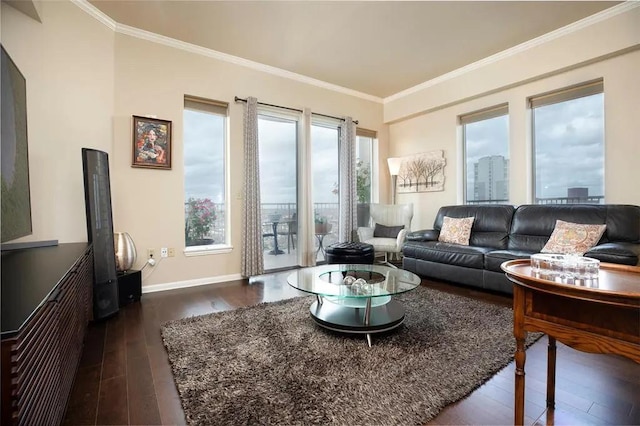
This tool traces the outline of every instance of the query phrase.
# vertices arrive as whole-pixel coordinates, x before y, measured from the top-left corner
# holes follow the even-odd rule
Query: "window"
[[[508,124],[508,108],[506,104],[461,116],[460,121],[463,127],[463,146],[465,166],[465,204],[496,203],[507,203],[509,199],[509,147]]]
[[[597,81],[534,97],[529,100],[533,118],[534,180],[535,203],[539,204],[604,203],[604,98],[602,81]]]
[[[357,206],[357,226],[369,226],[369,205],[372,200],[372,183],[374,179],[373,173],[374,169],[372,166],[374,141],[377,136],[375,131],[365,129],[357,128],[356,133],[356,184]]]
[[[185,247],[190,248],[199,248],[191,251],[212,250],[221,245],[228,245],[226,162],[226,142],[227,104],[194,97],[185,96],[183,117],[184,125],[184,163]]]

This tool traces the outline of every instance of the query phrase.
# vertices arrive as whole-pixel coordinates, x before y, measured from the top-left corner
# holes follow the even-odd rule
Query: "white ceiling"
[[[384,98],[597,13],[621,2],[593,1],[413,1],[407,2],[385,1],[189,1],[184,0],[162,1],[88,0],[96,7],[116,22],[224,53],[282,69],[380,98]]]

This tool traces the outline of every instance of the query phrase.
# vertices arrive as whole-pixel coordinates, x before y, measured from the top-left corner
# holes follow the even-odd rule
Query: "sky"
[[[185,197],[210,198],[216,203],[224,202],[224,164],[222,155],[224,147],[224,121],[222,117],[190,110],[184,110]],[[295,203],[297,190],[296,185],[296,122],[279,119],[270,119],[260,116],[258,125],[261,188],[261,203]],[[312,147],[312,170],[314,186],[314,202],[325,203],[336,203],[339,197],[332,192],[338,181],[338,129],[313,124],[311,129]]]
[[[536,193],[539,198],[567,196],[566,187],[589,187],[589,195],[604,195],[604,94],[597,94],[560,103],[536,108],[534,117],[536,177]]]
[[[224,203],[224,178],[225,177],[223,156],[224,150],[224,133],[225,120],[222,116],[190,110],[184,110],[184,140],[185,188],[185,200],[191,197],[198,198],[209,198],[215,203]]]
[[[589,195],[604,195],[604,118],[603,93],[568,101],[535,108],[533,121],[536,180],[536,198],[567,197],[567,187],[589,187]],[[508,146],[508,115],[477,122],[466,125],[467,185],[467,194],[473,194],[473,164],[481,157],[491,155],[502,155],[509,159]]]
[[[493,155],[501,155],[508,159],[509,157],[509,149],[508,114],[494,118],[470,123],[465,125],[465,135],[466,143],[465,148],[467,163],[466,173],[467,175],[467,199],[473,199],[474,191],[474,164],[482,157]]]

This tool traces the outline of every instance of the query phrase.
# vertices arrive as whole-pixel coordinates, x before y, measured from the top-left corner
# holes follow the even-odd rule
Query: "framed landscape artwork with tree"
[[[171,121],[137,116],[133,115],[133,154],[132,167],[137,167],[163,169],[171,169]]]
[[[396,193],[433,192],[444,190],[444,168],[446,164],[443,150],[437,150],[404,157],[402,157],[402,163],[397,178],[397,184]]]

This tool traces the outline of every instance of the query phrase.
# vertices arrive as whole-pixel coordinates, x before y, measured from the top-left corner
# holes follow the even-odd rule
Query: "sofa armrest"
[[[360,242],[364,242],[373,238],[374,230],[374,228],[366,227],[358,227],[357,232],[358,237]]]
[[[610,242],[594,246],[585,253],[584,256],[594,258],[604,262],[623,264],[635,266],[636,265],[640,265],[640,243],[620,242]]]
[[[397,236],[396,244],[397,242],[397,247],[400,249],[405,240],[407,235],[407,230],[405,229],[401,229]]]
[[[407,234],[406,239],[409,241],[437,241],[439,236],[439,231],[429,229],[431,230],[423,230],[411,232]]]

